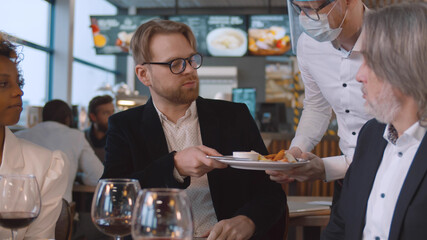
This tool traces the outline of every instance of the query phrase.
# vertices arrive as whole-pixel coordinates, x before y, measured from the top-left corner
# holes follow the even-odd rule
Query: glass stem
[[[17,236],[17,229],[11,229],[12,239],[12,240],[16,240]]]

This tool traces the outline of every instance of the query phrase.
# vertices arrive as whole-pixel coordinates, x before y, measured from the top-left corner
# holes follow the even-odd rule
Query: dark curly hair
[[[24,81],[23,76],[21,70],[18,66],[22,59],[23,58],[21,53],[17,50],[18,46],[14,45],[11,41],[8,40],[8,35],[2,32],[0,32],[0,56],[4,56],[11,60],[16,66],[17,67],[18,75],[18,83],[21,89],[24,85]]]

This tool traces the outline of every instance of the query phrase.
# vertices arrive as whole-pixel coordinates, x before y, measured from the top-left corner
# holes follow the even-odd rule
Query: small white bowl
[[[247,34],[240,29],[227,27],[222,27],[224,28],[219,28],[215,29],[208,33],[206,38],[207,46],[209,53],[213,56],[242,56],[246,53],[248,46],[247,41]],[[227,37],[237,41],[235,46],[228,48],[224,45],[218,44],[218,40],[221,39],[227,38]]]
[[[255,152],[250,152],[236,151],[238,152],[233,152],[233,157],[238,158],[250,159],[251,160],[256,161],[258,160],[258,156],[259,154]]]

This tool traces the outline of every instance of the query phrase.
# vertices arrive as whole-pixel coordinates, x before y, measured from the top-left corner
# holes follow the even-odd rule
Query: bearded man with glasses
[[[290,13],[291,31],[294,35],[298,35],[298,30],[302,29],[303,33],[299,36],[296,51],[301,77],[305,87],[304,108],[294,138],[291,143],[289,152],[296,157],[310,160],[309,164],[287,171],[267,171],[271,179],[280,183],[288,183],[295,180],[300,181],[307,181],[322,180],[329,181],[338,180],[343,178],[352,160],[359,131],[365,122],[373,117],[364,111],[364,101],[360,90],[362,85],[354,78],[364,59],[361,52],[361,34],[364,15],[368,10],[360,0],[288,0],[288,6],[292,6]],[[339,142],[340,149],[343,155],[320,158],[309,152],[319,143],[327,129],[332,115],[332,109],[337,117]],[[334,202],[338,199],[340,191],[340,180],[335,183]]]
[[[194,237],[208,237],[208,239],[264,239],[275,240],[283,239],[286,198],[279,184],[272,182],[264,172],[234,169],[218,161],[208,158],[207,155],[215,156],[230,155],[235,151],[247,151],[254,150],[262,154],[268,154],[256,124],[245,104],[199,98],[199,81],[197,70],[202,64],[202,56],[196,52],[196,41],[189,27],[184,24],[166,20],[152,20],[140,26],[135,33],[131,41],[132,54],[136,64],[135,71],[138,78],[150,91],[151,97],[145,105],[118,113],[110,117],[107,135],[105,168],[103,178],[133,178],[138,179],[142,188],[176,188],[185,189],[191,200],[194,226]]]

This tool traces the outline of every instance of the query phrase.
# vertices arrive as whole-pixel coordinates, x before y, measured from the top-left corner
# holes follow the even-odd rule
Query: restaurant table
[[[332,197],[325,197],[303,196],[287,196],[287,202],[289,210],[289,227],[295,227],[295,240],[310,239],[320,239],[320,234],[323,228],[328,224],[329,220],[330,210],[330,206],[332,201]],[[289,237],[288,240],[292,240]]]
[[[89,212],[90,214],[91,205],[94,192],[96,188],[96,186],[91,186],[79,184],[74,184],[73,187],[73,200],[76,204],[76,211],[79,212]]]

